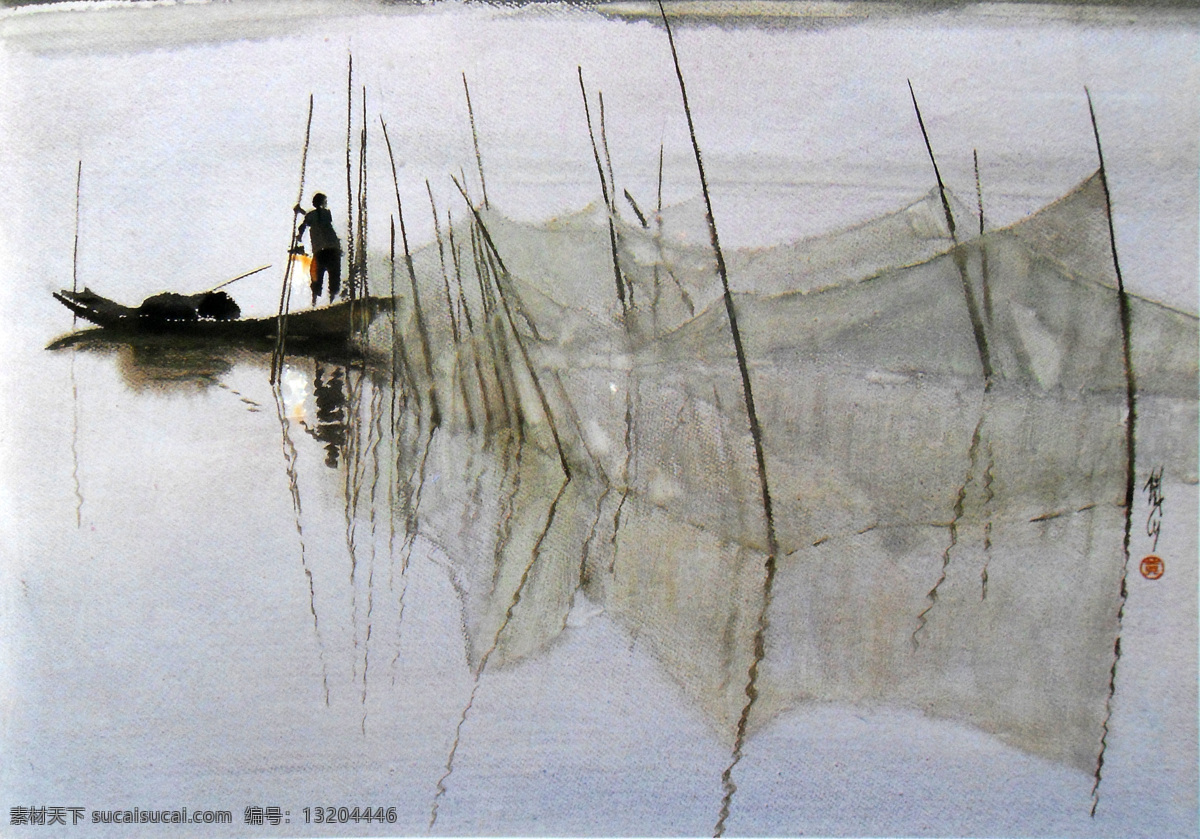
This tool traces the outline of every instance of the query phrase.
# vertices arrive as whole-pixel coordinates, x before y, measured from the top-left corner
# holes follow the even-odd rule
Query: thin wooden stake
[[[403,215],[393,152],[385,123],[381,116],[380,120],[386,143],[394,181],[397,204],[397,215],[399,222],[406,266],[410,281],[410,285],[413,298],[412,303],[421,343],[425,370],[428,378],[428,393],[431,409],[431,424],[435,427],[440,425],[440,412],[432,363],[432,356],[428,332],[424,319],[414,267],[408,243]]]
[[[73,276],[72,293],[78,292],[78,255],[79,245],[81,178],[82,174],[82,162],[80,158],[77,169],[77,183],[75,197],[75,216],[73,258]],[[72,329],[77,323],[77,316],[73,310]]]
[[[455,309],[449,283],[449,275],[446,262],[444,241],[441,230],[436,204],[429,180],[425,180],[427,191],[430,201],[435,229],[435,237],[437,242],[440,264],[443,276],[445,297],[449,321],[451,326],[453,340],[456,347],[461,343],[459,327],[455,313]]]
[[[401,364],[401,370],[404,376],[406,385],[406,403],[408,392],[417,393],[417,384],[408,357],[403,335],[400,333],[396,310],[395,259],[396,251],[395,247],[396,239],[395,217],[390,215],[390,256],[389,260],[390,272],[390,287],[392,303],[391,310],[392,354],[393,376],[392,385],[394,390],[396,384],[395,361],[398,354]],[[393,422],[393,431],[396,426]]]
[[[974,169],[976,182],[979,220],[980,250],[984,315],[990,325],[993,319],[993,310],[990,289],[990,279],[987,248],[986,243],[982,241],[985,231],[985,224],[978,156],[977,150],[973,150]]]
[[[609,200],[610,198],[609,210],[612,214],[616,212],[616,199],[617,187],[613,173],[612,162],[606,135],[606,122],[603,91],[598,92],[601,145],[603,149],[610,190]]]
[[[614,271],[614,277],[618,298],[624,310],[627,306],[625,284],[620,271],[617,240],[612,215],[612,203],[606,178],[596,141],[592,123],[586,90],[584,83],[581,65],[577,69],[587,125],[599,178],[601,183],[602,193],[607,213],[611,253]]]
[[[353,283],[354,268],[356,264],[356,256],[354,232],[354,196],[352,182],[352,165],[351,161],[352,139],[353,72],[353,64],[352,53],[348,53],[347,100],[346,164],[347,208],[347,287],[344,293],[349,294]]]
[[[483,202],[485,209],[490,209],[487,196],[486,186],[477,129],[469,92],[469,88],[465,71],[462,76],[474,147],[483,196]]]
[[[970,284],[965,262],[965,257],[959,250],[955,222],[946,191],[910,79],[908,83],[914,107],[935,175],[944,212],[951,238],[954,246],[952,250],[953,258],[960,275],[966,305],[983,373],[986,389],[990,390],[993,376],[989,347],[986,334]]]
[[[737,323],[736,313],[716,226],[700,150],[672,32],[663,4],[658,0],[660,13],[667,32],[704,197],[710,236],[723,289],[724,300],[742,383],[746,410],[755,451],[765,523],[767,548],[763,601],[754,636],[754,658],[749,669],[745,692],[748,700],[743,707],[736,730],[732,762],[723,773],[724,798],[714,833],[718,836],[723,834],[732,798],[736,788],[732,780],[732,770],[740,760],[745,739],[750,712],[757,697],[757,668],[765,656],[765,638],[768,610],[771,599],[778,550],[762,433],[756,412],[747,360]]]
[[[1118,667],[1120,658],[1124,611],[1128,593],[1127,580],[1131,546],[1132,514],[1136,483],[1136,380],[1133,365],[1131,327],[1132,314],[1119,263],[1111,203],[1111,198],[1095,112],[1089,90],[1085,87],[1099,162],[1099,175],[1105,199],[1105,205],[1113,262],[1117,283],[1118,311],[1122,336],[1122,349],[1126,383],[1125,445],[1126,450],[1124,508],[1125,512],[1122,548],[1122,562],[1116,637],[1107,693],[1100,749],[1094,774],[1091,814],[1094,818],[1097,809]]]
[[[365,85],[362,89],[362,123],[360,139],[358,208],[358,232],[356,250],[357,263],[356,282],[351,294],[365,299],[370,296],[369,281],[367,273],[368,231],[367,159],[368,143],[366,100],[366,90]],[[366,329],[368,323],[364,323],[361,328]]]
[[[460,246],[455,242],[452,212],[447,209],[447,227],[450,249],[454,267],[458,300],[462,319],[472,340],[467,342],[475,371],[485,418],[485,429],[491,430],[494,422],[490,398],[478,353],[478,340],[476,336],[474,321],[464,291],[462,277],[462,263]]]
[[[82,160],[79,160],[77,170],[77,183],[75,197],[75,219],[74,236],[73,259],[73,280],[72,291],[77,293],[79,236],[80,224],[80,203],[82,168]]]
[[[477,222],[482,236],[491,255],[495,260],[499,270],[495,278],[496,286],[509,328],[515,340],[547,421],[560,459],[560,465],[567,480],[571,480],[571,470],[557,430],[554,415],[550,408],[546,395],[522,338],[517,328],[502,281],[510,276],[481,217],[476,209],[470,205],[470,200],[462,186],[454,179]]]

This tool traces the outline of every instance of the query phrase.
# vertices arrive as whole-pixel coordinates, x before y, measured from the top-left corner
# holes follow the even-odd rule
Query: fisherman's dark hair
[[[313,196],[312,201],[315,207],[321,207],[325,206],[327,198],[324,193],[317,192]]]

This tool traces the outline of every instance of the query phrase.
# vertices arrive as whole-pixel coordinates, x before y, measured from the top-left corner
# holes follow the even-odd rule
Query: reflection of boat
[[[197,317],[174,317],[148,313],[143,309],[126,306],[101,296],[87,288],[79,292],[63,290],[53,296],[78,316],[107,330],[128,334],[161,334],[232,339],[266,338],[275,336],[278,320],[275,316],[258,318],[212,319]],[[287,335],[289,339],[326,340],[346,340],[355,327],[365,328],[375,316],[392,308],[394,300],[384,297],[371,297],[352,301],[344,301],[320,308],[304,310],[289,314],[287,320]]]

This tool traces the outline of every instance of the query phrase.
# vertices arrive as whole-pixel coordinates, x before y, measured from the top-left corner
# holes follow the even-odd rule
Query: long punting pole
[[[81,180],[82,172],[82,160],[79,160],[77,170],[77,181],[75,197],[75,219],[74,234],[73,257],[73,277],[72,292],[78,292],[78,253],[79,247],[80,213]],[[73,329],[77,321],[77,315],[73,314]]]
[[[74,235],[73,258],[73,280],[72,291],[77,293],[79,236],[80,224],[80,203],[82,168],[82,160],[79,160],[77,170],[77,181],[75,197],[75,218]]]
[[[1119,315],[1122,337],[1122,347],[1126,384],[1125,446],[1126,450],[1124,507],[1125,511],[1122,550],[1122,564],[1116,634],[1102,729],[1101,743],[1094,775],[1091,816],[1095,816],[1097,807],[1116,679],[1117,669],[1121,653],[1121,640],[1124,610],[1127,598],[1127,576],[1131,545],[1132,517],[1136,480],[1135,430],[1136,426],[1136,381],[1132,361],[1131,310],[1119,262],[1111,204],[1111,198],[1096,117],[1090,93],[1085,87],[1098,156],[1100,181],[1103,189],[1113,263],[1116,278]]]
[[[923,120],[910,79],[908,85],[919,124],[934,171],[945,216],[952,241],[954,245],[953,258],[958,269],[963,288],[966,305],[984,376],[985,388],[990,390],[993,374],[986,334],[970,284],[966,269],[965,256],[958,251],[958,241],[955,223],[944,184],[935,158],[930,139]]]
[[[778,546],[773,517],[762,432],[756,412],[748,366],[739,328],[723,255],[720,245],[700,150],[672,31],[663,4],[658,0],[659,9],[668,37],[705,201],[707,220],[718,272],[722,283],[724,300],[740,374],[749,425],[754,446],[764,514],[767,546],[763,604],[757,620],[753,643],[753,660],[750,666],[745,691],[747,699],[737,725],[732,761],[723,774],[724,795],[720,814],[714,830],[715,837],[723,835],[733,795],[737,790],[731,776],[733,769],[740,760],[745,739],[750,712],[757,698],[757,682],[758,668],[765,656],[765,635],[767,627],[767,616],[776,569]]]
[[[269,380],[272,385],[276,383],[282,370],[283,359],[286,344],[287,318],[291,289],[291,280],[294,261],[290,251],[297,243],[297,220],[293,213],[292,230],[277,319],[277,338]],[[307,156],[309,147],[313,109],[313,95],[310,94],[305,136],[303,147],[298,193],[296,205],[300,205],[303,199]]]
[[[243,273],[229,280],[227,280],[209,289],[206,293],[210,293],[230,285],[255,274],[259,273],[272,267],[271,263]]]

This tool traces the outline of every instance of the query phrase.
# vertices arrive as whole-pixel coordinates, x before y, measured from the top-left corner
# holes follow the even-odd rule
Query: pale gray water
[[[666,200],[694,199],[697,187],[662,30],[572,11],[549,14],[446,6],[393,12],[351,5],[340,18],[282,14],[279,4],[249,4],[6,14],[0,167],[6,189],[3,406],[4,480],[2,816],[15,806],[231,809],[230,833],[317,834],[296,824],[305,805],[397,806],[396,825],[349,825],[346,835],[424,832],[473,681],[471,669],[508,604],[502,594],[526,555],[514,551],[492,572],[496,517],[511,495],[510,450],[440,431],[431,443],[422,486],[425,530],[405,546],[402,514],[389,551],[387,444],[373,504],[370,446],[356,514],[348,516],[344,450],[334,470],[316,429],[316,361],[296,358],[282,388],[290,436],[283,440],[263,355],[134,358],[130,349],[48,353],[42,348],[71,324],[48,290],[70,284],[76,160],[84,159],[79,281],[131,303],[160,289],[197,290],[278,257],[288,234],[308,91],[317,97],[306,194],[325,188],[344,225],[345,53],[350,46],[371,113],[384,112],[399,158],[411,239],[429,241],[423,179],[429,177],[442,207],[454,206],[447,174],[473,162],[459,72],[469,73],[492,201],[514,218],[541,222],[598,198],[574,69],[604,90],[617,179],[650,205],[659,140],[667,143]],[[1197,96],[1195,22],[1124,26],[962,15],[888,18],[816,30],[681,29],[678,36],[725,243],[733,247],[779,243],[859,222],[922,197],[933,181],[903,79],[913,78],[949,184],[971,206],[970,148],[979,147],[990,224],[1008,224],[1076,185],[1096,165],[1082,84],[1095,95],[1114,192],[1118,244],[1131,290],[1195,311]],[[1090,819],[1091,774],[1020,751],[977,729],[886,704],[788,703],[749,739],[729,828],[742,833],[1190,835],[1196,830],[1196,494],[1194,465],[1169,463],[1163,538],[1168,575],[1152,585],[1133,572],[1100,810]],[[700,564],[647,589],[606,586],[573,596],[579,565],[553,564],[525,602],[539,607],[480,679],[438,807],[439,833],[710,833],[731,736],[713,709],[739,687],[711,684],[706,645],[671,641],[655,623],[699,607],[739,609]],[[532,542],[559,485],[552,459],[526,456],[517,546]],[[613,499],[580,480],[557,513],[560,529],[584,535],[601,507],[611,534]],[[381,250],[392,204],[381,136],[372,129],[372,243]],[[798,565],[781,581],[782,625],[802,623],[819,580]],[[272,311],[280,269],[234,287],[245,310]],[[374,415],[389,429],[390,389],[366,385],[360,404],[368,442]],[[290,809],[291,827],[245,828],[241,811],[254,804]],[[286,468],[287,438],[296,444],[303,556]],[[422,436],[406,431],[402,475],[420,464]],[[631,533],[658,514],[649,504],[626,514]],[[650,552],[624,559],[655,580]],[[1083,534],[1064,524],[1063,542],[1076,552]],[[53,36],[87,16],[82,36]],[[147,836],[211,828],[142,828]],[[1148,440],[1147,458],[1177,451]],[[1149,546],[1135,527],[1134,562]],[[1041,551],[1056,535],[1041,531],[1031,544]],[[254,40],[224,39],[246,25]],[[683,606],[660,603],[692,589]]]

